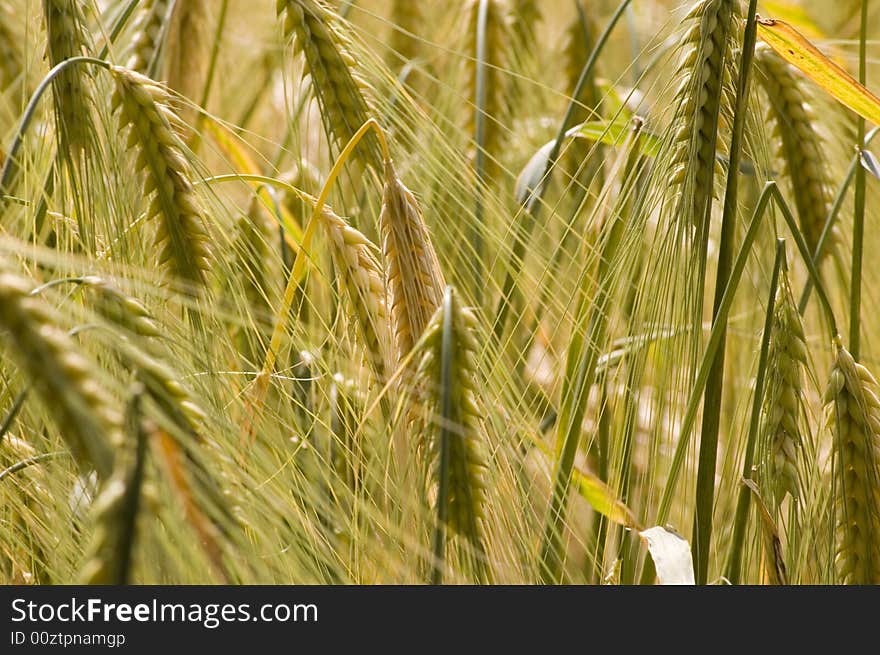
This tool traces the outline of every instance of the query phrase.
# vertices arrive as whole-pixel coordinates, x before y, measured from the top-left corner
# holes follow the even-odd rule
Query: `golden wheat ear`
[[[130,130],[127,145],[137,152],[137,168],[144,176],[144,195],[152,198],[146,215],[149,220],[158,220],[156,243],[159,248],[158,263],[167,266],[173,277],[190,285],[193,290],[204,286],[210,266],[211,255],[208,234],[201,206],[192,183],[193,172],[184,152],[184,148],[174,127],[180,122],[171,107],[169,91],[149,78],[121,67],[111,67],[116,86],[113,101],[118,110],[121,128]]]
[[[392,0],[389,19],[392,24],[389,40],[390,53],[388,58],[389,66],[393,69],[398,69],[402,63],[409,62],[418,58],[421,48],[421,41],[418,35],[424,28],[424,18],[421,3],[417,0]]]
[[[34,284],[0,267],[0,324],[6,332],[6,338],[13,347],[13,353],[40,393],[47,408],[55,419],[76,463],[85,474],[93,469],[101,480],[108,478],[112,472],[114,449],[121,441],[121,417],[116,403],[100,381],[99,366],[82,354],[74,341],[62,327],[59,314],[40,297],[30,295]]]
[[[158,67],[158,59],[161,51],[171,0],[148,0],[141,3],[133,27],[133,34],[126,63],[127,68],[147,76],[153,76]]]
[[[445,282],[431,238],[416,199],[399,178],[391,161],[385,163],[385,182],[383,200],[380,216],[380,228],[383,239],[383,253],[386,265],[391,307],[391,317],[398,359],[406,357],[440,305]]]
[[[305,70],[311,77],[312,85],[321,113],[326,134],[330,143],[341,149],[346,145],[371,115],[365,92],[370,86],[354,72],[355,60],[351,54],[349,41],[337,25],[337,17],[322,0],[276,0],[277,15],[283,16],[283,31],[285,39],[292,39],[295,52],[302,55],[305,63]],[[376,136],[371,133],[365,136],[365,148],[356,150],[355,155],[380,171],[383,159]]]
[[[320,217],[329,241],[332,260],[340,276],[342,288],[351,303],[362,339],[365,353],[373,368],[380,383],[384,385],[391,373],[390,352],[390,338],[384,281],[381,269],[373,253],[377,249],[366,236],[352,227],[342,218],[325,206]]]
[[[834,441],[837,459],[836,502],[836,565],[840,583],[845,584],[880,584],[880,467],[880,405],[877,382],[867,368],[855,362],[851,354],[838,342],[836,355],[826,390],[825,400],[830,406],[828,422]]]

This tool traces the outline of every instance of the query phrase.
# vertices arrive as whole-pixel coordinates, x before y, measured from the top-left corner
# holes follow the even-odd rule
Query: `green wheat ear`
[[[807,365],[807,349],[802,322],[790,286],[787,274],[783,270],[776,298],[767,365],[769,373],[763,405],[763,456],[767,487],[773,491],[773,497],[777,506],[781,503],[787,493],[796,498],[800,497],[799,486],[799,456],[803,447],[800,416],[802,409],[804,387],[803,383],[804,369]]]
[[[830,406],[828,425],[834,438],[835,452],[837,456],[836,505],[836,563],[839,581],[844,584],[880,584],[880,467],[880,402],[877,382],[868,369],[856,362],[848,351],[839,343],[824,399]]]
[[[94,99],[92,95],[90,72],[80,66],[71,66],[64,71],[55,79],[53,96],[61,150],[67,157],[79,154],[89,148],[94,138],[95,128],[93,117]],[[47,38],[47,57],[52,67],[70,58],[90,54],[92,47],[90,36],[85,26],[84,3],[80,0],[43,0],[43,8]]]
[[[681,58],[677,72],[678,88],[675,101],[677,108],[673,133],[671,169],[668,181],[673,197],[677,197],[677,215],[680,220],[688,220],[705,234],[704,223],[713,200],[719,118],[722,113],[722,106],[729,102],[724,86],[728,78],[727,69],[732,57],[734,22],[739,12],[738,0],[699,0],[683,21],[688,27],[679,44]]]
[[[462,305],[453,288],[447,286],[446,299],[434,314],[417,346],[420,355],[417,378],[426,420],[432,431],[431,448],[438,484],[442,469],[446,466],[448,471],[447,493],[438,493],[438,507],[451,531],[464,537],[475,546],[482,550],[486,484],[486,458],[480,432],[481,418],[477,395],[476,356],[479,346],[476,335],[477,320],[474,314]],[[443,366],[448,366],[448,384],[444,387]],[[444,465],[444,448],[448,449]],[[444,446],[443,438],[449,438]],[[439,507],[445,501],[445,507]]]

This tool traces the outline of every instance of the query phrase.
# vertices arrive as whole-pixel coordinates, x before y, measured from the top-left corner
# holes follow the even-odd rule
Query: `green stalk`
[[[852,256],[850,298],[849,351],[857,362],[860,357],[860,325],[862,274],[866,190],[866,172],[863,166],[857,166],[855,177],[853,238]],[[866,83],[866,46],[867,24],[867,0],[862,0],[859,45],[859,82],[863,87]],[[859,116],[858,125],[857,147],[861,149],[865,137],[866,120]]]
[[[139,0],[129,0],[129,2],[119,14],[114,22],[109,35],[98,56],[99,59],[106,59],[109,53],[110,46],[114,44],[119,35],[123,30],[132,14],[139,3]]]
[[[607,378],[607,373],[603,373],[602,378],[598,383],[601,394],[599,402],[599,413],[597,431],[598,468],[597,474],[601,481],[608,483],[609,463],[610,433],[612,416],[614,409],[609,402],[609,392]],[[593,551],[596,557],[596,582],[601,584],[603,575],[604,554],[608,535],[608,519],[597,511],[594,515],[594,523],[595,545]]]
[[[707,584],[709,553],[712,531],[712,511],[714,500],[716,466],[724,372],[726,325],[726,319],[720,323],[722,329],[718,351],[713,360],[706,387],[700,444],[696,488],[695,511],[692,544],[694,552],[694,564],[695,580],[697,584]],[[741,157],[743,134],[747,109],[750,75],[757,33],[756,9],[758,0],[750,0],[737,88],[727,181],[722,219],[713,310],[713,322],[718,314],[718,310],[730,278],[737,207],[739,169]]]
[[[27,397],[29,389],[26,388],[15,397],[13,404],[0,426],[0,444],[8,432],[12,424],[22,408]]]
[[[45,462],[53,459],[70,456],[70,451],[56,451],[30,457],[20,461],[1,471],[0,472],[0,483],[6,478],[31,466]]]
[[[669,474],[654,523],[663,525],[668,519],[675,492],[688,449],[691,433],[700,403],[700,399],[707,385],[709,369],[719,347],[722,329],[721,324],[726,321],[739,283],[763,218],[772,199],[782,214],[815,287],[831,334],[837,334],[837,324],[829,301],[805,240],[799,230],[795,218],[774,181],[769,181],[765,185],[757,201],[754,212],[730,275],[727,287],[711,330],[708,342],[681,424],[678,443],[674,452]],[[650,582],[643,571],[642,583]]]
[[[779,277],[785,260],[784,240],[778,238],[774,266],[772,273],[755,383],[755,388],[743,466],[742,479],[751,479],[754,455],[760,420],[760,412],[763,400],[767,363]],[[734,585],[739,584],[742,558],[742,550],[751,494],[749,488],[740,484],[734,520],[734,527],[725,577]]]
[[[482,261],[483,257],[484,211],[483,195],[486,181],[485,123],[486,87],[486,28],[489,4],[487,0],[481,0],[478,9],[476,32],[476,45],[475,114],[475,142],[476,146],[475,169],[477,180],[475,218],[471,237],[472,241],[475,283],[474,288],[475,300],[479,305],[483,284],[483,274]]]
[[[447,285],[443,300],[443,327],[441,347],[440,389],[441,397],[441,408],[439,446],[439,465],[437,509],[437,522],[435,528],[433,544],[434,559],[432,567],[431,583],[435,585],[441,584],[445,557],[447,510],[449,489],[450,443],[450,428],[453,424],[452,411],[451,376],[452,361],[454,357],[452,289]]]
[[[838,190],[831,208],[827,217],[813,256],[813,261],[817,266],[825,247],[844,202],[846,194],[855,176],[857,170],[860,166],[861,150],[853,156],[844,180]],[[812,278],[806,281],[798,306],[799,311],[802,315],[806,308],[812,289]],[[864,137],[862,149],[866,149],[880,131],[879,127],[875,127]]]
[[[221,0],[219,15],[212,46],[209,65],[200,104],[201,108],[205,108],[210,94],[216,70],[216,64],[218,57],[220,47],[222,43],[222,38],[225,26],[228,6],[228,0]]]
[[[560,583],[563,572],[563,533],[568,495],[575,458],[579,447],[588,394],[596,378],[596,364],[605,342],[611,292],[616,279],[614,267],[626,224],[621,214],[615,212],[604,228],[602,238],[602,255],[598,263],[596,295],[591,297],[592,282],[586,271],[581,273],[577,313],[566,357],[565,373],[557,427],[558,458],[556,464],[552,493],[541,546],[539,564],[541,581],[545,584]],[[624,148],[624,156],[636,141],[642,126],[641,121],[635,121]]]

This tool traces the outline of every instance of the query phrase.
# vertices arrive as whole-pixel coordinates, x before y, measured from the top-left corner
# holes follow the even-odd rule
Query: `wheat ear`
[[[74,66],[66,69],[55,79],[53,89],[54,104],[61,150],[69,155],[80,153],[88,148],[94,133],[92,114],[93,100],[89,87],[90,73],[81,66]],[[47,56],[52,67],[70,58],[91,53],[90,36],[86,30],[81,0],[43,0],[43,8],[47,38]]]
[[[139,300],[127,294],[107,280],[97,276],[85,276],[81,281],[83,285],[94,291],[97,298],[95,305],[98,312],[106,319],[140,336],[151,337],[161,337],[161,332],[152,315]]]
[[[467,129],[477,143],[480,136],[477,132],[477,116],[481,111],[483,124],[482,145],[487,160],[485,171],[489,179],[496,177],[501,170],[497,160],[509,135],[507,126],[511,114],[510,99],[512,87],[508,72],[512,57],[511,48],[513,41],[511,31],[509,9],[505,0],[469,0],[465,13],[466,56],[465,60],[467,97],[473,102],[474,110],[468,112]],[[485,43],[484,61],[485,93],[481,107],[478,96],[478,80],[480,63],[478,59],[478,33],[480,9],[482,2],[486,2]]]
[[[167,37],[165,55],[165,79],[169,88],[197,103],[201,101],[209,62],[211,40],[213,36],[210,29],[209,0],[175,0]],[[188,107],[180,110],[186,123],[191,124],[194,117],[194,108]]]
[[[389,47],[391,51],[390,58],[393,68],[398,68],[401,60],[407,63],[419,57],[421,41],[417,35],[423,29],[424,21],[421,3],[417,0],[394,0],[391,4],[390,19],[392,26],[389,42]]]
[[[136,72],[149,76],[155,70],[156,60],[161,49],[163,38],[163,28],[168,12],[170,0],[148,0],[141,5],[133,27],[133,35],[126,67]]]
[[[837,351],[825,396],[826,403],[831,403],[828,421],[834,440],[837,459],[836,526],[837,547],[835,559],[840,582],[846,584],[880,584],[880,479],[878,465],[880,458],[880,402],[876,380],[864,366],[855,362],[850,353],[841,345],[837,344]]]
[[[73,340],[60,326],[60,317],[41,297],[29,295],[34,286],[25,279],[4,270],[0,270],[0,322],[19,362],[38,388],[47,407],[61,429],[61,433],[77,463],[84,472],[94,469],[101,479],[106,479],[111,474],[113,462],[113,447],[119,443],[121,420],[114,401],[94,374],[98,367],[81,353]]]
[[[352,227],[343,219],[325,207],[320,216],[329,241],[332,260],[341,280],[341,285],[352,306],[364,344],[365,352],[380,382],[384,384],[390,372],[390,337],[383,275],[374,255],[376,248],[365,235]]]
[[[380,228],[383,239],[383,253],[386,264],[391,306],[391,318],[398,358],[404,358],[412,349],[417,338],[421,335],[440,304],[445,284],[443,275],[429,233],[422,216],[417,200],[397,175],[392,162],[385,163],[385,182],[382,208],[380,214]]]
[[[517,42],[519,48],[528,49],[534,48],[536,44],[536,29],[542,18],[542,14],[540,9],[539,4],[536,0],[514,0],[511,10],[512,16],[512,30]]]
[[[680,80],[675,101],[677,107],[676,128],[672,137],[672,155],[669,185],[674,194],[679,194],[676,213],[679,219],[688,218],[700,231],[707,217],[713,196],[713,182],[716,164],[718,124],[724,98],[724,83],[728,76],[726,69],[731,60],[731,34],[735,17],[738,13],[738,0],[700,0],[683,21],[689,26],[680,43],[681,57],[677,75]]]
[[[482,523],[484,515],[486,482],[485,478],[486,460],[480,433],[480,413],[477,402],[476,353],[479,347],[475,334],[477,322],[473,313],[462,305],[451,287],[447,287],[448,300],[444,300],[430,321],[419,343],[420,356],[417,374],[422,403],[427,421],[440,436],[434,436],[431,444],[439,477],[443,462],[441,436],[447,435],[448,480],[444,515],[449,529],[467,539],[478,548],[482,547]],[[450,354],[448,388],[444,388],[442,377],[445,323]]]
[[[134,442],[129,453],[116,458],[113,474],[102,484],[98,495],[91,507],[91,511],[96,528],[93,536],[90,556],[79,576],[80,584],[95,585],[123,585],[129,582],[141,503],[142,489],[145,475],[146,445],[147,436],[140,414],[140,393],[132,397],[126,422]]]
[[[767,364],[768,374],[767,389],[763,402],[764,467],[766,472],[765,486],[772,491],[777,507],[788,493],[799,498],[798,483],[798,454],[802,447],[799,423],[803,389],[803,374],[807,361],[807,350],[801,318],[786,275],[781,276],[775,304]]]
[[[354,72],[355,61],[350,52],[350,43],[336,25],[336,16],[322,0],[276,0],[276,9],[279,16],[283,15],[283,32],[286,40],[292,38],[295,51],[303,56],[306,71],[311,77],[313,89],[319,106],[328,140],[335,146],[341,149],[368,119],[371,113],[364,93],[369,85]],[[379,170],[383,160],[377,139],[373,133],[365,135],[365,148],[356,150],[356,155]]]
[[[769,99],[767,121],[772,127],[775,155],[784,166],[800,221],[800,226],[811,252],[815,250],[832,202],[832,194],[823,139],[816,127],[818,122],[810,104],[803,80],[795,70],[767,46],[762,45],[756,48],[754,60],[760,73],[758,78]]]
[[[203,285],[210,266],[209,240],[200,205],[191,181],[192,172],[179,139],[172,126],[177,124],[177,118],[170,106],[168,92],[151,79],[124,68],[112,67],[116,87],[113,103],[118,107],[121,126],[130,128],[128,146],[137,148],[137,168],[145,174],[144,194],[153,197],[147,213],[148,219],[160,219],[156,241],[160,249],[159,262],[166,265],[174,276],[193,285]]]

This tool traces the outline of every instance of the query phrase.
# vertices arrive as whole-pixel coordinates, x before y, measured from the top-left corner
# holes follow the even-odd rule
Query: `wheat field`
[[[880,167],[870,145],[876,132],[880,4],[861,0],[222,0],[0,0],[0,580],[5,584],[651,584],[666,582],[651,535],[689,544],[697,584],[880,584],[880,329],[879,319]],[[833,75],[828,85],[776,53],[766,18],[779,18],[817,48]],[[870,111],[857,114],[838,94],[847,72]]]

